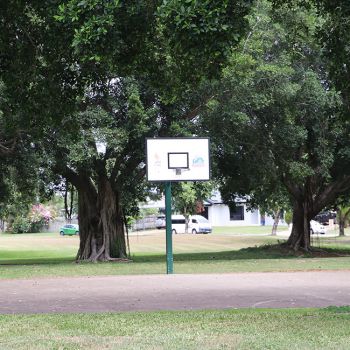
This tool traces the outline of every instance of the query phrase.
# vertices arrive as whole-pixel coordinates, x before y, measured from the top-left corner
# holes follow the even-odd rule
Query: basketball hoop
[[[146,140],[147,158],[147,177],[148,181],[156,182],[171,181],[177,182],[182,181],[208,181],[210,177],[209,146],[209,138],[156,138]]]
[[[180,176],[184,170],[189,170],[189,153],[187,152],[168,152],[168,169],[172,169],[175,170],[175,174],[176,176]]]
[[[165,182],[165,188],[166,229],[166,252],[167,274],[173,273],[172,231],[171,224],[171,182],[190,181],[208,181],[210,177],[209,146],[209,138],[155,138],[153,139],[146,139],[147,171],[147,180],[153,182]]]

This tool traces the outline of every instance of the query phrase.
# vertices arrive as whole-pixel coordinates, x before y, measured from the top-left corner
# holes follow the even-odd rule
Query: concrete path
[[[37,279],[0,280],[0,313],[6,314],[17,313],[52,313],[139,311],[166,310],[218,309],[231,308],[267,308],[318,307],[350,305],[350,271],[324,271],[318,272],[258,273],[210,274],[186,275],[181,274],[169,275],[115,276]]]

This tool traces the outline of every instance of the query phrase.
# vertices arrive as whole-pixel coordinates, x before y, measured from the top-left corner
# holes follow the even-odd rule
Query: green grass
[[[0,315],[0,349],[116,349],[306,349],[348,349],[350,341],[350,307],[334,308],[325,309],[239,310],[226,310],[202,311],[87,314],[11,315]],[[257,231],[255,236],[238,236],[231,231],[208,235],[177,235],[174,239],[174,265],[176,273],[215,273],[261,271],[286,271],[350,269],[350,256],[336,256],[336,254],[350,255],[350,238],[323,238],[317,241],[318,245],[328,249],[328,254],[320,253],[318,257],[293,255],[274,246],[278,238],[261,235]],[[78,237],[60,237],[52,234],[14,235],[0,235],[0,264],[0,278],[16,278],[136,274],[165,273],[165,262],[164,235],[160,233],[152,236],[135,236],[130,239],[133,253],[133,263],[119,263],[77,264],[73,262],[78,243]]]
[[[332,257],[316,257],[304,256],[300,257],[286,254],[275,249],[263,248],[252,248],[235,251],[178,254],[174,254],[174,273],[217,273],[250,272],[289,271],[322,270],[329,270],[350,269],[350,256]],[[77,264],[64,258],[58,259],[28,260],[27,264],[4,265],[0,266],[0,278],[32,278],[36,277],[75,276],[110,275],[145,274],[160,274],[165,272],[165,255],[143,255],[139,254],[133,256],[133,262],[127,263],[99,263],[95,264],[85,263]],[[349,254],[349,250],[340,251],[336,249],[336,253]]]
[[[91,314],[20,315],[0,315],[0,346],[1,350],[20,349],[119,349],[234,349],[250,350],[259,349],[286,349],[290,350],[313,349],[348,349],[350,342],[350,307],[337,308],[333,307],[324,309],[291,309],[269,310],[259,309],[241,310],[166,312],[154,312]]]
[[[350,269],[350,238],[329,237],[318,239],[317,243],[321,248],[329,250],[331,254],[322,254],[314,256],[296,256],[273,247],[281,238],[262,235],[242,235],[215,234],[211,235],[177,235],[173,237],[174,243],[174,273],[212,273],[284,271],[325,270]],[[131,250],[133,254],[131,263],[99,263],[95,264],[85,263],[76,264],[74,261],[79,241],[78,237],[61,237],[57,234],[5,235],[0,235],[0,279],[11,278],[32,278],[37,277],[111,275],[144,274],[161,274],[165,272],[165,238],[163,232],[157,232],[151,235],[130,237]]]
[[[12,235],[0,235],[0,264],[17,264],[61,262],[74,260],[78,249],[79,241],[79,237],[63,237],[53,234],[42,234]],[[275,243],[277,239],[267,236],[248,236],[222,235],[219,234],[215,235],[175,235],[173,238],[174,254],[217,252],[235,250],[252,246],[257,246],[262,244]],[[165,255],[165,236],[164,232],[158,231],[150,235],[134,235],[130,237],[131,250],[133,257],[153,255]]]
[[[307,271],[310,270],[341,270],[345,269],[350,270],[350,258],[324,258],[320,259],[294,259],[293,261],[284,259],[246,260],[207,261],[203,260],[191,261],[184,262],[175,260],[174,265],[174,273],[222,273],[245,272]],[[0,266],[0,279],[27,278],[50,277],[90,276],[107,275],[121,275],[162,274],[166,273],[165,257],[163,257],[163,262],[135,262],[127,264],[100,263],[98,264],[83,264],[75,265],[74,263],[38,264],[7,266]]]
[[[272,226],[241,226],[234,227],[220,226],[216,226],[214,227],[213,228],[213,233],[216,234],[225,234],[242,235],[247,234],[251,235],[260,234],[270,235],[272,231]],[[278,226],[277,231],[279,232],[286,231],[289,229],[285,226]]]

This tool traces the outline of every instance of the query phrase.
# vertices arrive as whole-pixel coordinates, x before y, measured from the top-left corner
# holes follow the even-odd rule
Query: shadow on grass
[[[246,248],[238,250],[214,252],[196,253],[188,253],[174,254],[174,262],[180,262],[203,261],[220,261],[243,260],[247,260],[251,259],[255,260],[264,259],[279,259],[318,258],[329,258],[350,256],[350,248],[346,249],[337,249],[333,248],[315,249],[310,253],[302,252],[295,252],[285,248],[280,245],[266,245],[262,246]],[[22,259],[16,258],[11,258],[8,256],[5,258],[1,258],[1,250],[0,253],[0,265],[13,265],[60,264],[75,263],[75,257],[45,257],[45,256],[29,258],[27,254],[23,254],[27,257]],[[131,260],[135,263],[155,263],[164,262],[165,256],[165,251],[164,254],[159,254],[133,255]],[[18,252],[15,252],[16,256],[18,256]]]
[[[339,257],[350,256],[350,249],[336,249],[332,248],[316,249],[309,253],[305,252],[295,252],[285,248],[280,245],[265,245],[263,246],[246,248],[238,250],[218,252],[194,253],[190,253],[174,254],[174,261],[180,262],[183,261],[199,261],[203,260],[207,261],[214,260],[218,261],[243,260],[247,260],[251,259],[255,260],[264,259],[286,259],[309,258],[320,258]],[[164,255],[136,255],[132,257],[134,262],[159,262],[164,261]]]
[[[321,312],[327,313],[350,314],[350,306],[339,306],[341,307],[334,306],[330,306],[321,310]]]
[[[1,258],[1,251],[0,254],[0,266],[3,265],[30,265],[45,264],[49,265],[53,264],[57,264],[74,263],[75,261],[75,257],[48,257],[42,256],[44,257],[23,258],[17,258],[9,259]]]

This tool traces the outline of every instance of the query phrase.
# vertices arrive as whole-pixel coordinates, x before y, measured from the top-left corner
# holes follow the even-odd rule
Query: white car
[[[212,226],[208,220],[204,217],[200,215],[194,215],[189,217],[188,230],[188,232],[194,234],[198,234],[202,233],[204,234],[208,234],[212,232]],[[172,223],[172,233],[174,234],[181,233],[185,233],[186,229],[185,221],[185,217],[182,215],[172,215],[171,219]]]
[[[325,234],[326,232],[325,226],[314,220],[311,220],[310,223],[310,233],[313,234]]]
[[[162,229],[166,227],[166,224],[165,215],[158,215],[155,224],[157,229]]]

